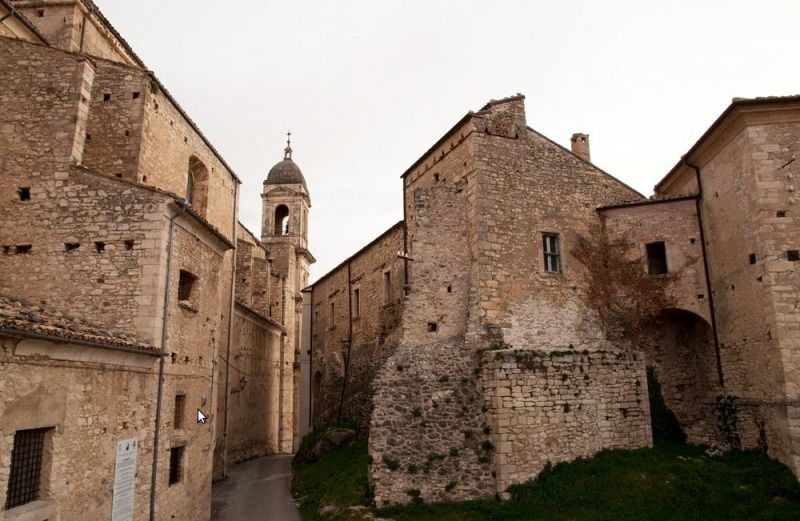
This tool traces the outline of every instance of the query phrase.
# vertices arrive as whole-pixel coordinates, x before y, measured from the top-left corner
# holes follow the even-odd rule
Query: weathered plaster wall
[[[19,429],[52,428],[47,441],[42,493],[43,511],[52,508],[58,514],[50,519],[110,519],[117,442],[129,438],[139,439],[134,505],[136,521],[145,521],[148,517],[155,409],[157,357],[37,340],[22,340],[0,335],[0,455],[0,504],[5,505],[14,433]],[[6,511],[0,509],[0,520],[5,519]]]

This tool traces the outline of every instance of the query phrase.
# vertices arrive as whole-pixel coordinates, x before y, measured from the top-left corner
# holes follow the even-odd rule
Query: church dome
[[[264,183],[265,185],[280,184],[302,184],[307,192],[306,182],[300,169],[292,159],[292,148],[287,143],[284,159],[273,166],[270,170]]]

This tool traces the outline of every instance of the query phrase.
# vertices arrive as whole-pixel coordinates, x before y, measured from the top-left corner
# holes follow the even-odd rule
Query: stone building
[[[504,494],[509,485],[533,478],[550,462],[566,461],[608,448],[636,448],[652,444],[646,368],[650,368],[690,442],[762,449],[800,474],[798,462],[796,318],[798,236],[792,225],[800,97],[736,100],[656,188],[655,196],[646,198],[591,163],[588,134],[572,135],[572,151],[561,147],[527,125],[523,95],[492,102],[462,118],[403,174],[404,219],[307,289],[309,330],[304,351],[310,352],[309,403],[315,428],[338,420],[354,420],[369,428],[370,478],[378,504],[409,501],[417,496],[427,500],[450,500]],[[635,281],[664,289],[662,299],[635,335],[616,335],[602,306],[653,299],[655,294],[635,293]],[[602,245],[618,245],[610,254],[634,269],[632,280],[613,279],[608,283],[620,300],[591,301],[594,288],[607,274],[593,272],[591,257],[581,256],[581,243],[599,255]]]
[[[302,309],[299,288],[307,283],[307,265],[314,260],[306,248],[308,193],[284,199],[292,203],[290,217],[303,223],[288,246],[284,237],[258,239],[237,221],[240,181],[208,139],[90,0],[0,0],[0,223],[0,481],[0,520],[106,519],[132,508],[129,519],[209,519],[211,478],[222,478],[231,463],[259,455],[292,451],[298,440],[296,352],[299,340],[297,313]],[[197,421],[201,411],[208,421]]]

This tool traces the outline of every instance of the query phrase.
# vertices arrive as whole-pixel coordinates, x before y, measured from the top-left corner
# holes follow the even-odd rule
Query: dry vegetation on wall
[[[610,239],[603,226],[594,226],[588,236],[578,235],[571,253],[587,270],[588,286],[581,296],[586,305],[597,312],[608,339],[614,341],[622,341],[624,345],[633,346],[645,326],[665,309],[675,306],[675,298],[669,291],[669,286],[675,278],[675,274],[652,276],[647,273],[635,245],[625,233]]]

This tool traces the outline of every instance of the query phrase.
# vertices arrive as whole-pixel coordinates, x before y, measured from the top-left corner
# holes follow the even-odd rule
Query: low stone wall
[[[375,382],[374,405],[370,425],[369,450],[371,461],[369,474],[376,504],[407,503],[418,497],[426,501],[451,501],[493,496],[496,490],[491,460],[492,446],[486,407],[479,388],[477,352],[459,340],[453,339],[425,345],[400,345],[379,372]]]
[[[570,461],[580,457],[589,457],[604,449],[633,449],[650,446],[652,442],[646,374],[644,364],[636,354],[622,351],[579,351],[572,349],[557,351],[508,349],[485,351],[482,356],[481,381],[490,418],[498,492],[503,493],[511,485],[534,479],[550,463]]]

